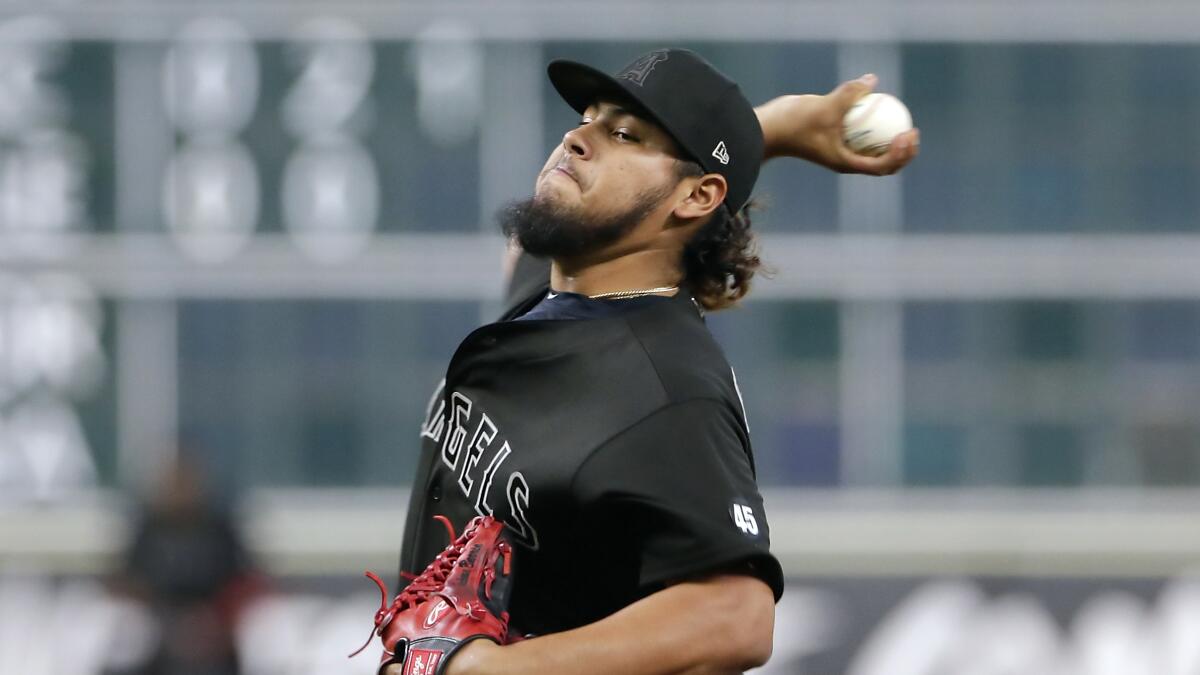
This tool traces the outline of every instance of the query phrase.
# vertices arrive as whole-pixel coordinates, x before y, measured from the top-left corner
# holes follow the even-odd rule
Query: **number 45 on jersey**
[[[740,504],[734,503],[731,508],[731,514],[735,525],[745,534],[755,536],[760,532],[752,509],[748,506]]]

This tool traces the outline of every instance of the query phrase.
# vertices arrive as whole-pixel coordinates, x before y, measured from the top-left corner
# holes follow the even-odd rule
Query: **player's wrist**
[[[457,650],[449,661],[444,675],[482,675],[490,671],[485,666],[494,659],[501,646],[487,639],[476,639],[466,644]]]

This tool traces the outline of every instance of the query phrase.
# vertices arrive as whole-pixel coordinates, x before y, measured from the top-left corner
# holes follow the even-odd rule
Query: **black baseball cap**
[[[613,76],[581,63],[559,59],[549,63],[548,72],[551,83],[570,106],[580,113],[599,99],[609,98],[618,101],[630,101],[670,135],[690,158],[700,164],[706,172],[722,174],[728,185],[725,203],[731,213],[737,213],[750,197],[763,159],[764,143],[756,113],[737,85],[694,52],[683,49],[658,49],[644,54]]]

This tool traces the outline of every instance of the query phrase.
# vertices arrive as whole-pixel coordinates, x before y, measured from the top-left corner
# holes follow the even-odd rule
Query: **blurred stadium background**
[[[783,93],[821,92],[868,71],[908,103],[923,134],[922,156],[898,178],[843,177],[793,160],[767,166],[757,189],[769,206],[756,222],[775,279],[762,281],[745,307],[709,317],[742,382],[778,552],[792,581],[779,613],[775,658],[762,672],[831,675],[1196,675],[1200,666],[1200,460],[1200,3],[1160,1],[741,1],[211,1],[6,3],[0,14],[0,674],[127,673],[161,628],[117,583],[143,510],[180,458],[203,471],[217,510],[233,516],[264,587],[243,610],[234,635],[246,673],[370,673],[372,658],[344,659],[365,635],[376,600],[362,569],[393,573],[424,405],[459,338],[500,309],[502,243],[490,216],[506,200],[527,194],[545,155],[575,118],[545,82],[544,63],[565,55],[614,69],[651,45],[694,47],[735,78],[756,104]]]

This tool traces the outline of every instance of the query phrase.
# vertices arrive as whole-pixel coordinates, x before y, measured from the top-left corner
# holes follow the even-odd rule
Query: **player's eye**
[[[638,138],[627,131],[622,129],[618,129],[613,132],[613,135],[617,137],[620,140],[627,142],[638,142]]]

